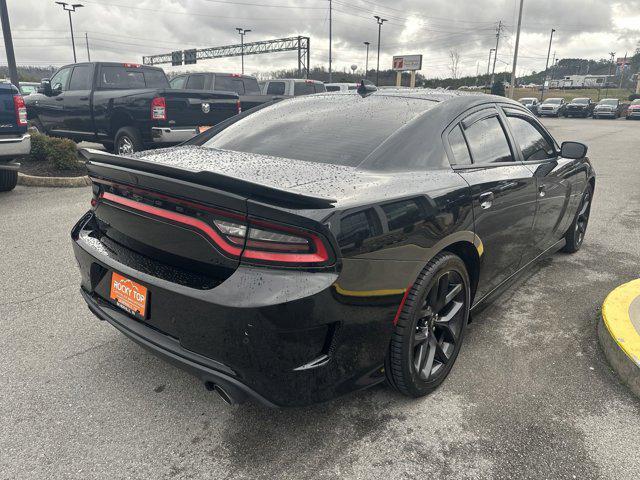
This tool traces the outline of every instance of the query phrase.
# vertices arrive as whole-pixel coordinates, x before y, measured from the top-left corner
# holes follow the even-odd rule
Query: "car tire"
[[[28,122],[29,124],[29,130],[35,133],[43,134],[46,135],[46,132],[43,125],[42,124],[38,119],[33,119]]]
[[[593,186],[589,183],[583,195],[574,219],[565,235],[565,239],[566,243],[563,249],[564,252],[569,253],[574,253],[581,249],[588,224],[593,196]]]
[[[0,192],[4,192],[13,190],[17,184],[18,176],[18,172],[15,170],[0,170]]]
[[[143,150],[144,146],[139,130],[133,127],[122,127],[116,133],[114,141],[114,153],[120,155],[128,155]]]
[[[443,252],[434,257],[422,271],[406,296],[395,325],[385,363],[385,369],[388,383],[404,395],[417,398],[428,394],[434,390],[443,382],[450,372],[461,348],[464,332],[469,318],[470,300],[469,278],[464,262],[457,256],[451,253]]]

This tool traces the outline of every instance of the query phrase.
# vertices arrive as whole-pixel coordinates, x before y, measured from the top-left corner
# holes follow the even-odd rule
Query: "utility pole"
[[[488,62],[487,71],[486,76],[487,74],[487,79],[489,78],[491,63],[491,61],[492,55],[495,50],[494,48],[491,48],[489,52],[489,58]]]
[[[493,61],[493,66],[491,80],[491,87],[492,87],[495,81],[495,71],[498,52],[499,43],[502,29],[502,22],[500,21],[497,29],[495,53]]]
[[[332,0],[329,0],[329,83],[333,82],[332,81]]]
[[[610,52],[611,60],[611,62],[609,66],[609,73],[607,81],[605,81],[605,87],[606,89],[605,96],[608,97],[609,87],[609,83],[608,81],[612,74],[612,67],[614,63],[615,56],[616,52]]]
[[[89,33],[85,32],[85,38],[88,61],[90,62],[91,61],[89,45],[88,38],[88,34]]]
[[[72,19],[71,13],[76,11],[76,9],[84,6],[81,4],[74,4],[70,5],[65,2],[57,1],[54,3],[61,5],[64,10],[68,12],[70,26],[72,45],[74,59],[74,63],[77,63],[73,28]]]
[[[365,40],[364,44],[366,47],[366,52],[365,71],[365,79],[367,78],[368,74],[368,68],[369,50],[370,42],[366,41]]]
[[[241,72],[244,76],[244,36],[248,33],[252,31],[253,30],[248,29],[244,29],[239,27],[236,27],[236,29],[241,38]]]
[[[0,0],[0,17],[3,33],[5,47],[9,71],[9,75],[12,83],[19,89],[19,80],[13,46],[10,24],[6,0]]]
[[[548,52],[545,69],[545,77],[543,80],[543,84],[541,90],[541,95],[540,100],[543,101],[545,88],[546,78],[547,80],[548,74],[549,60],[551,51],[552,43],[554,34],[556,30],[552,28],[551,33],[549,45]]]
[[[379,16],[374,16],[377,22],[378,26],[378,37],[377,54],[377,58],[376,81],[376,85],[378,88],[379,84],[379,76],[380,56],[381,32],[381,28],[383,24],[387,19],[382,18]]]
[[[511,86],[509,94],[509,98],[513,99],[516,85],[516,74],[518,54],[520,38],[523,12],[524,0],[520,0],[519,14],[515,44],[514,51],[513,66],[511,80]]]

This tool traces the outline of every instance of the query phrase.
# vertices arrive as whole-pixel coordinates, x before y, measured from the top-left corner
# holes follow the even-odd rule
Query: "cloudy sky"
[[[246,41],[301,35],[311,36],[312,65],[327,65],[329,37],[328,0],[77,0],[85,5],[72,15],[79,61],[86,60],[85,31],[88,35],[92,60],[141,62],[142,56],[182,49],[223,45],[240,41],[234,27],[251,29]],[[390,67],[392,54],[424,54],[423,74],[429,77],[449,77],[449,51],[459,51],[462,74],[475,74],[478,69],[486,72],[489,49],[494,46],[497,23],[501,20],[505,25],[497,63],[498,70],[509,70],[512,59],[519,0],[333,0],[333,40],[334,70],[348,69],[352,63],[364,68],[365,54],[364,41],[371,41],[370,67],[375,66],[377,27],[373,14],[389,19],[383,26],[381,66]],[[557,29],[553,49],[559,57],[604,58],[612,51],[621,57],[627,52],[631,55],[640,41],[640,0],[614,1],[606,0],[525,0],[519,67],[519,75],[544,68],[550,30]],[[52,0],[7,0],[17,60],[20,65],[61,65],[73,61],[67,13]],[[295,52],[246,57],[246,72],[257,73],[297,66]],[[240,59],[221,59],[197,67],[239,71]],[[7,64],[3,48],[0,62]]]

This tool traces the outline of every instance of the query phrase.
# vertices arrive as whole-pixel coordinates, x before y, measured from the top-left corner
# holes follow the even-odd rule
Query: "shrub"
[[[50,137],[44,134],[31,132],[31,152],[28,160],[35,162],[48,162],[53,169],[58,170],[81,170],[82,164],[78,159],[76,144],[72,140],[60,138]]]
[[[48,161],[56,170],[75,170],[79,168],[80,164],[78,160],[77,149],[76,144],[72,140],[60,138],[49,138],[49,140],[46,148]]]

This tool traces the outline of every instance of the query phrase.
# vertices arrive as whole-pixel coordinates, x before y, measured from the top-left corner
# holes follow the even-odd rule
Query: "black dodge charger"
[[[270,406],[296,406],[319,402],[385,381],[406,396],[419,397],[431,392],[447,377],[458,355],[471,312],[496,295],[539,258],[562,249],[572,254],[582,246],[596,180],[584,145],[568,141],[560,146],[523,105],[500,97],[443,92],[397,90],[347,96],[319,95],[288,100],[237,116],[177,148],[140,153],[135,159],[85,150],[93,186],[92,206],[72,230],[73,247],[81,270],[81,292],[91,311],[133,340],[172,363],[198,376],[229,403],[252,398]]]

